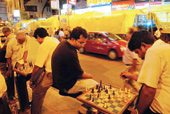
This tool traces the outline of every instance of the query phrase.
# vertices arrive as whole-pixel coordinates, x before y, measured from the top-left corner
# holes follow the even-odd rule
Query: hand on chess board
[[[133,79],[137,81],[138,75],[128,72],[122,72],[120,75],[121,78],[124,79],[128,78],[129,79]]]

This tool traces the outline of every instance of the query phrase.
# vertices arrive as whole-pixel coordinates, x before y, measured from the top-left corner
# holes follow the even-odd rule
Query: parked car
[[[107,32],[89,32],[88,35],[87,41],[83,48],[80,48],[79,51],[81,53],[90,52],[106,55],[111,59],[114,60],[112,59],[117,59],[118,57],[122,57],[127,44],[127,41],[123,40],[118,36],[114,34]]]

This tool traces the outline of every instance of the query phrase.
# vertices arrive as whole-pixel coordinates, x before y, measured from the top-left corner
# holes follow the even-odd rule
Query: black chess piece
[[[92,102],[94,102],[94,98],[93,97]]]
[[[94,89],[93,87],[91,93],[94,93]]]
[[[101,92],[100,87],[99,87],[97,92],[100,93]]]
[[[99,87],[99,85],[96,85],[96,89],[100,88]]]
[[[108,99],[111,99],[111,97],[109,93]]]
[[[99,93],[97,97],[98,99],[99,97]]]
[[[100,80],[100,86],[102,89],[102,80]]]
[[[115,91],[113,91],[113,95],[115,95]]]
[[[108,89],[105,90],[106,94],[108,94]]]
[[[112,86],[110,84],[110,89],[112,89]]]

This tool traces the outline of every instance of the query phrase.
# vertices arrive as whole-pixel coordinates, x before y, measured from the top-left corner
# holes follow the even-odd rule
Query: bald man
[[[7,59],[8,69],[7,73],[6,74],[7,76],[13,78],[11,79],[13,82],[14,77],[13,79],[14,76],[12,74],[12,70],[16,65],[16,63],[22,64],[27,63],[28,48],[29,46],[29,38],[24,31],[18,31],[16,35],[16,38],[11,39],[7,45],[5,58]],[[8,90],[11,91],[8,89],[12,87],[12,91],[14,91],[13,85],[14,85],[11,81],[11,86],[8,86],[7,92]],[[11,97],[10,95],[8,96]],[[13,94],[12,97],[14,96]],[[10,93],[9,91],[8,93]],[[13,98],[9,98],[11,99]]]

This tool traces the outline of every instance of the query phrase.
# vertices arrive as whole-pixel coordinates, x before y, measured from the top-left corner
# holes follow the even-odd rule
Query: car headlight
[[[123,53],[125,51],[126,47],[122,46],[120,46],[120,49]]]

